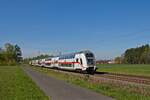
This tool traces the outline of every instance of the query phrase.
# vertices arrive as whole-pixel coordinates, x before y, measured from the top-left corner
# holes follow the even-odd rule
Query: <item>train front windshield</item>
[[[95,59],[93,54],[92,53],[88,53],[86,54],[87,64],[90,65],[95,65]]]

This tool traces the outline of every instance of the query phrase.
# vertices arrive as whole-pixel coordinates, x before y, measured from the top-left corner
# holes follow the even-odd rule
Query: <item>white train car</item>
[[[57,57],[54,57],[51,59],[52,63],[51,67],[55,68],[59,68],[59,56],[55,56]]]
[[[96,64],[95,57],[93,53],[89,51],[83,51],[79,52],[70,54],[63,55],[55,57],[51,57],[46,59],[39,60],[37,61],[36,59],[35,64],[35,65],[40,66],[48,67],[51,68],[55,68],[68,70],[72,70],[84,72],[93,73],[95,72],[97,68],[96,69]]]
[[[85,72],[83,71],[90,73],[94,73],[96,71],[96,67],[95,63],[96,65],[95,57],[93,53],[89,51],[83,51],[79,52],[66,55],[64,55],[60,56],[58,61],[59,65],[59,68],[61,69],[74,70],[81,71]]]
[[[45,65],[45,60],[47,59],[39,59],[38,62],[38,66],[44,67]]]
[[[46,61],[45,62],[44,67],[48,67],[52,68],[53,67],[52,64],[52,58],[48,58],[44,60]]]
[[[29,63],[34,66],[35,65],[37,65],[37,61],[35,60],[33,60]]]
[[[33,61],[29,62],[31,65],[36,66],[41,66],[40,61],[41,60],[31,60]]]
[[[40,66],[40,60],[35,60],[35,64],[36,66]]]

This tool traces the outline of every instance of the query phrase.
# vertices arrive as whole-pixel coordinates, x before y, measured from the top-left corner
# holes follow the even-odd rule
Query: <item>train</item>
[[[44,59],[34,60],[30,61],[29,63],[34,66],[38,66],[52,68],[60,69],[64,70],[68,70],[81,72],[86,73],[93,74],[95,73],[97,68],[96,66],[96,62],[94,54],[90,51],[88,50],[84,50],[86,51],[75,52],[77,53],[66,54],[58,56],[45,58]]]

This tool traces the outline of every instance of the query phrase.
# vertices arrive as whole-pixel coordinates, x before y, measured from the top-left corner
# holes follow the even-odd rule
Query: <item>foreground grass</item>
[[[33,69],[44,73],[52,77],[59,79],[64,80],[69,83],[77,85],[81,87],[87,88],[93,91],[95,91],[114,98],[118,100],[150,100],[150,95],[149,90],[150,92],[150,87],[142,88],[144,87],[140,88],[139,87],[132,85],[128,85],[126,86],[123,84],[108,82],[102,82],[98,83],[92,82],[89,80],[88,76],[86,76],[83,78],[75,76],[68,74],[66,74],[62,73],[47,69],[47,68],[36,67],[32,67]]]
[[[47,100],[49,99],[36,85],[32,80],[33,79],[29,78],[19,66],[0,66],[0,100]]]
[[[96,71],[103,72],[107,72],[118,73],[132,75],[148,76],[150,76],[150,65],[138,64],[98,64],[97,67],[98,65],[98,70]]]

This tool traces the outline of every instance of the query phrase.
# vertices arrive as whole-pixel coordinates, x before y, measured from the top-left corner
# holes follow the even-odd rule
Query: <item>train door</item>
[[[80,61],[79,63],[79,58],[76,58],[76,60],[75,67],[77,68],[81,67],[79,65]]]

